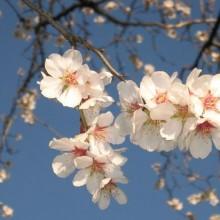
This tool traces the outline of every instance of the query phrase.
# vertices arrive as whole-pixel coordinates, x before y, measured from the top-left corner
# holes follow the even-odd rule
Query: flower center
[[[210,134],[213,128],[215,128],[210,122],[206,121],[202,123],[197,125],[196,130],[201,133],[205,135]]]
[[[156,100],[155,100],[157,104],[165,103],[167,100],[167,94],[165,93],[159,93],[156,98]]]
[[[76,148],[72,151],[73,153],[76,157],[81,156],[85,156],[87,151],[86,149],[81,149],[83,148],[74,147]]]
[[[93,172],[103,172],[104,167],[105,163],[104,162],[100,162],[96,160],[93,160],[93,163],[91,167]]]
[[[105,140],[106,134],[105,128],[107,127],[102,127],[96,126],[96,128],[95,128],[93,133],[96,138],[98,139]]]
[[[203,104],[206,110],[207,109],[216,109],[215,105],[216,107],[217,98],[213,96],[209,93],[203,100]]]
[[[188,106],[187,105],[183,106],[179,105],[177,107],[177,116],[183,119],[184,119],[189,115]]]
[[[73,73],[66,72],[68,73],[64,74],[64,79],[63,77],[65,84],[70,85],[74,85],[78,84],[76,74],[75,72]]]

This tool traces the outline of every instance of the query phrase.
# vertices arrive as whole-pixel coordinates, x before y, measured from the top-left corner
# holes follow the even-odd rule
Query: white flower
[[[52,54],[46,59],[45,66],[48,75],[42,72],[43,78],[39,83],[40,85],[41,92],[45,97],[50,98],[55,98],[65,106],[70,107],[75,107],[79,105],[83,99],[88,98],[88,96],[95,96],[93,95],[101,91],[103,91],[104,87],[103,83],[98,74],[93,71],[91,71],[87,65],[82,65],[82,57],[79,51],[71,49],[69,49],[62,56],[58,54]]]
[[[163,113],[168,114],[171,107],[169,106],[171,105],[168,100],[167,93],[169,92],[170,88],[176,77],[176,74],[174,74],[171,77],[166,73],[162,71],[156,71],[151,74],[151,76],[147,75],[143,78],[140,84],[140,93],[144,100],[146,104],[146,107],[150,110],[154,109],[154,111],[158,112],[157,108],[161,108],[165,110],[167,105],[168,111]],[[170,114],[172,115],[172,111]]]
[[[124,142],[124,137],[120,135],[119,129],[115,126],[112,125],[114,118],[114,117],[111,112],[108,112],[101,114],[95,118],[87,132],[86,132],[89,138],[90,148],[91,152],[92,152],[98,155],[98,154],[102,154],[109,153],[111,150],[109,143],[114,144],[120,144]]]
[[[118,204],[122,205],[127,203],[127,197],[123,191],[119,188],[118,188],[117,184],[118,182],[123,183],[127,183],[126,179],[122,176],[123,177],[118,176],[117,178],[105,178],[101,181],[100,186],[100,187],[93,195],[92,200],[94,203],[98,203],[99,208],[103,210],[109,207],[111,196],[112,196]]]
[[[152,120],[147,112],[144,111],[140,109],[134,113],[133,126],[133,130],[131,138],[131,140],[133,143],[138,145],[145,150],[150,151],[169,151],[175,148],[175,141],[166,140],[160,135],[160,131],[162,126],[164,122],[163,122],[159,120]]]
[[[93,160],[87,153],[88,149],[88,144],[77,139],[69,138],[63,138],[59,139],[54,139],[50,141],[49,146],[53,149],[60,150],[58,151],[65,152],[55,157],[53,161],[52,166],[54,173],[58,176],[64,178],[70,175],[74,171],[76,166],[79,168],[79,167],[83,168],[88,166],[92,164]]]
[[[143,106],[143,102],[140,95],[139,89],[136,84],[136,83],[130,80],[124,82],[120,82],[117,87],[119,95],[120,102],[122,114],[121,112],[116,119],[115,123],[116,125],[120,130],[121,134],[125,136],[126,135],[131,134],[132,128],[132,120],[134,112],[139,109]]]
[[[184,126],[179,145],[181,149],[189,150],[191,154],[194,158],[199,158],[203,159],[209,155],[212,149],[212,142],[219,151],[220,149],[220,128],[216,127],[215,124],[210,121],[207,121],[205,118],[199,119],[191,117],[192,118],[188,118]]]
[[[123,174],[119,166],[112,163],[113,162],[114,162],[111,157],[105,156],[96,155],[90,152],[90,156],[94,159],[93,160],[92,164],[91,164],[86,167],[82,168],[82,167],[79,160],[79,163],[75,166],[80,169],[76,174],[73,180],[73,185],[77,187],[80,187],[86,185],[88,191],[92,194],[94,194],[97,189],[99,189],[100,184],[102,180],[106,177],[117,178],[120,174],[121,178],[121,182],[126,182],[127,180],[123,175]],[[116,159],[117,163],[118,161],[120,165],[123,165],[125,161]]]

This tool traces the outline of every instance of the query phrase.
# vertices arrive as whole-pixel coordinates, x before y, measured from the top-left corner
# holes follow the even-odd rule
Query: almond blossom
[[[140,93],[139,89],[135,82],[129,80],[124,82],[120,82],[117,87],[119,95],[121,110],[122,111],[117,117],[115,122],[116,126],[120,129],[121,134],[125,136],[126,135],[130,134],[132,130],[132,123],[134,112],[139,109],[143,106],[143,102]]]
[[[154,120],[150,117],[149,113],[145,110],[139,109],[134,114],[133,125],[133,129],[131,139],[132,143],[139,145],[139,146],[145,150],[150,151],[169,151],[175,148],[175,146],[176,142],[174,141],[164,139],[161,135],[160,132],[164,122],[159,120]]]
[[[127,203],[127,197],[123,191],[117,186],[117,182],[127,183],[122,176],[117,178],[106,178],[102,180],[100,184],[100,188],[93,194],[92,200],[94,203],[98,203],[99,208],[103,210],[109,207],[110,201],[111,196],[115,199],[118,204],[122,205]]]
[[[95,93],[97,89],[97,91],[103,90],[103,86],[102,82],[96,73],[90,71],[89,67],[85,63],[83,66],[82,61],[83,63],[82,57],[79,51],[73,49],[69,49],[62,56],[58,54],[52,54],[46,59],[45,66],[46,73],[42,73],[43,79],[39,82],[42,95],[48,98],[55,98],[65,106],[74,108],[80,104],[83,98],[87,98],[90,93]]]
[[[49,146],[53,149],[55,149],[61,151],[62,153],[54,158],[52,165],[53,170],[56,175],[60,177],[64,178],[68,176],[72,173],[73,173],[75,169],[79,162],[80,162],[81,167],[91,165],[93,161],[93,159],[87,154],[89,145],[86,143],[73,138],[63,138],[59,139],[54,139],[50,141]]]
[[[203,159],[207,157],[210,153],[212,149],[212,142],[219,151],[220,149],[220,128],[214,125],[216,124],[211,121],[209,121],[204,118],[200,118],[200,119],[193,117],[192,117],[188,119],[187,120],[184,126],[182,134],[180,140],[179,147],[184,150],[189,150],[191,154],[194,158],[199,158]]]
[[[110,142],[112,144],[120,144],[124,142],[124,137],[120,134],[119,130],[116,126],[112,125],[113,123],[114,117],[111,112],[107,112],[99,115],[94,119],[91,125],[91,126],[86,133],[87,133],[90,145],[91,151],[95,153],[96,154],[102,154],[109,153],[111,150]]]

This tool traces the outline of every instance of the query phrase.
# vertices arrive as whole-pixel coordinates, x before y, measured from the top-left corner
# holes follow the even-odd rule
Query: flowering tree
[[[52,140],[45,140],[45,145],[49,142],[49,147],[61,152],[52,160],[52,170],[59,177],[64,178],[70,175],[74,175],[72,183],[74,187],[86,186],[92,200],[101,209],[109,208],[111,196],[121,205],[126,204],[129,200],[120,185],[129,183],[122,169],[129,158],[124,157],[125,148],[119,146],[126,140],[141,148],[143,155],[154,151],[161,155],[162,161],[155,161],[152,167],[158,176],[154,186],[159,190],[163,190],[168,196],[166,203],[185,219],[194,220],[198,214],[191,211],[191,206],[202,202],[219,207],[220,203],[218,194],[220,135],[220,74],[218,74],[220,56],[219,49],[220,45],[218,29],[220,22],[220,13],[215,11],[219,4],[213,0],[203,0],[196,2],[177,0],[146,0],[140,1],[78,0],[69,2],[60,0],[36,1],[26,0],[16,1],[4,0],[7,7],[16,15],[17,19],[14,36],[28,45],[24,52],[28,54],[29,65],[28,69],[18,68],[19,86],[11,105],[9,112],[2,116],[2,127],[0,143],[1,162],[0,181],[3,182],[8,179],[12,156],[8,161],[8,154],[13,155],[15,149],[11,146],[12,138],[19,140],[22,135],[15,135],[11,132],[18,114],[27,123],[33,125],[38,123],[54,133]],[[41,97],[50,99],[65,108],[78,110],[80,123],[77,133],[72,136],[59,135],[58,131],[35,114],[36,102]],[[212,157],[218,163],[211,173],[199,173],[190,161],[202,159],[205,164],[207,157]],[[167,50],[164,56],[163,43],[167,41],[179,50],[184,51],[184,47],[189,47],[193,56],[180,61]],[[161,63],[159,67],[145,58],[149,54],[141,49],[145,43]],[[177,196],[181,187],[186,185],[193,188],[194,193],[186,194],[181,199]],[[0,203],[2,217],[9,217],[13,215],[13,211],[9,206]],[[170,67],[175,68],[179,71],[171,74],[163,70]],[[211,220],[220,219],[220,214],[214,213],[210,216]],[[113,116],[113,112],[118,100],[120,105]],[[34,88],[32,82],[38,82]]]

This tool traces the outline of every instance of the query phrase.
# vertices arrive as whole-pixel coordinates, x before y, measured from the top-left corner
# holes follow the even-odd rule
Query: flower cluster
[[[64,106],[78,109],[80,113],[81,124],[80,133],[74,137],[54,139],[49,143],[50,148],[58,150],[62,153],[55,157],[52,164],[53,172],[63,179],[76,171],[72,184],[76,187],[85,186],[92,196],[92,201],[102,209],[106,209],[109,205],[111,196],[120,204],[126,204],[127,197],[117,184],[129,182],[121,169],[128,159],[122,156],[124,149],[113,149],[112,145],[123,144],[125,136],[129,135],[131,142],[148,151],[170,151],[177,147],[181,150],[190,152],[194,158],[206,158],[211,151],[213,143],[220,150],[220,74],[214,75],[201,75],[201,70],[195,69],[190,73],[185,84],[180,80],[175,73],[171,76],[165,72],[152,70],[150,74],[145,74],[138,88],[136,83],[130,80],[120,82],[117,87],[121,106],[121,112],[114,121],[112,112],[101,113],[102,109],[111,105],[115,100],[105,92],[105,86],[111,83],[112,74],[103,69],[100,73],[91,70],[87,64],[83,64],[83,60],[79,51],[72,49],[66,51],[63,55],[53,54],[46,59],[45,70],[42,74],[43,78],[39,83],[41,92],[45,97],[58,100]],[[176,199],[167,203],[176,209],[183,209]],[[165,183],[162,179],[158,187],[163,188]]]
[[[220,74],[213,75],[200,75],[201,70],[195,68],[189,75],[185,84],[178,78],[176,72],[171,76],[162,71],[158,71],[154,72],[150,75],[146,75],[142,80],[139,87],[131,80],[118,83],[118,89],[122,113],[116,118],[116,125],[119,129],[122,135],[130,135],[131,142],[148,151],[169,151],[173,149],[177,146],[182,150],[189,150],[191,154],[194,158],[204,158],[208,156],[211,151],[213,143],[220,150],[220,89],[219,85],[220,81]]]
[[[128,181],[124,175],[121,168],[128,159],[121,155],[124,149],[113,149],[111,145],[123,143],[125,138],[120,134],[119,130],[114,123],[114,117],[111,112],[101,113],[102,108],[109,106],[114,101],[112,97],[107,94],[104,87],[111,82],[112,75],[108,72],[104,70],[98,73],[90,69],[88,65],[84,64],[80,52],[71,48],[61,56],[58,54],[51,54],[45,63],[45,71],[43,74],[43,78],[39,83],[42,94],[48,98],[56,99],[65,106],[79,109],[81,116],[81,124],[80,133],[74,137],[70,138],[65,137],[58,139],[54,138],[48,145],[53,149],[59,150],[61,154],[55,157],[52,164],[53,171],[59,177],[64,178],[76,171],[72,184],[76,187],[86,186],[87,189],[92,196],[92,202],[97,203],[100,209],[106,209],[109,205],[111,196],[120,204],[127,204],[127,198],[123,191],[118,186],[119,183],[127,183]]]

